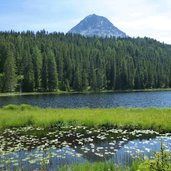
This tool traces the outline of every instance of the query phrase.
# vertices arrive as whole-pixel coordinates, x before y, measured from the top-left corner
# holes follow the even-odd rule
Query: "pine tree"
[[[103,38],[87,38],[80,36],[66,35],[58,33],[48,33],[44,31],[35,34],[29,31],[20,33],[12,32],[0,32],[0,92],[5,91],[12,91],[19,90],[20,86],[25,91],[54,91],[57,89],[69,91],[74,89],[78,91],[87,90],[91,89],[96,91],[97,90],[106,89],[110,90],[123,89],[127,89],[160,88],[171,87],[171,46],[163,44],[152,39],[146,38],[127,39]],[[16,87],[16,82],[21,85]],[[11,61],[9,60],[10,56],[13,56]],[[8,45],[13,48],[7,49]],[[11,84],[8,82],[14,82]],[[10,67],[11,65],[15,67]]]
[[[97,68],[96,70],[93,66],[91,69],[91,79],[90,83],[91,89],[96,91],[98,89],[97,86],[97,73],[96,75],[97,71]]]
[[[8,48],[6,60],[4,66],[4,80],[3,78],[4,82],[3,91],[6,92],[11,92],[15,91],[17,81],[16,76],[16,68],[15,61],[12,51],[9,49]]]
[[[57,68],[54,55],[52,51],[50,49],[47,54],[48,60],[48,85],[49,91],[55,91],[58,87],[58,81],[57,72]]]
[[[79,91],[83,90],[82,83],[82,78],[79,66],[77,66],[74,76],[74,80],[73,83],[74,81],[73,86],[74,90]]]
[[[34,91],[34,85],[35,87],[34,78],[33,65],[31,56],[30,55],[28,52],[29,51],[26,51],[23,61],[24,66],[23,69],[23,77],[24,75],[23,82],[23,91],[26,92],[30,92]]]
[[[36,90],[40,90],[41,84],[41,76],[42,62],[42,56],[40,51],[36,45],[33,50],[32,59],[33,57],[33,62],[34,74],[35,84],[35,88]]]
[[[88,88],[89,83],[88,82],[88,74],[86,70],[84,69],[82,73],[82,90],[87,90]]]
[[[41,78],[41,82],[42,90],[44,91],[48,91],[48,63],[46,54],[44,52],[43,57],[42,69]]]
[[[4,91],[3,90],[4,78],[4,74],[2,73],[0,73],[0,92]]]

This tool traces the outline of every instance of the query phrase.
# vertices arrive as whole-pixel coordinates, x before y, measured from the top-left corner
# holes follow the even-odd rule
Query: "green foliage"
[[[171,68],[171,46],[160,43],[152,39],[146,38],[138,38],[134,39],[128,38],[124,39],[106,38],[87,38],[77,35],[54,33],[49,34],[44,31],[33,33],[28,31],[20,33],[12,32],[0,32],[0,92],[5,91],[23,91],[27,92],[40,91],[54,91],[58,90],[67,91],[82,91],[91,90],[95,91],[106,90],[140,89],[163,88],[171,87]],[[19,79],[21,75],[23,79]]]
[[[25,55],[23,59],[23,76],[24,74],[23,82],[23,88],[22,90],[26,92],[30,92],[34,91],[35,82],[34,81],[34,73],[32,59],[29,53],[26,50]]]
[[[68,125],[73,124],[77,125],[98,126],[106,125],[130,129],[152,129],[160,131],[160,130],[165,131],[171,131],[171,109],[158,109],[154,108],[140,109],[127,109],[123,108],[109,109],[47,109],[43,109],[36,107],[32,107],[28,105],[18,105],[20,106],[13,105],[9,105],[0,109],[0,129],[3,128],[15,126],[24,126],[32,124],[34,126],[38,126],[47,127],[52,126],[57,124]]]
[[[4,82],[3,91],[6,92],[11,92],[15,91],[17,81],[16,76],[16,69],[15,60],[12,52],[10,48],[7,52],[7,55],[4,66],[4,76],[3,80]]]
[[[42,63],[42,59],[41,52],[37,46],[35,46],[33,50],[32,59],[33,57],[33,64],[34,74],[35,84],[35,88],[36,90],[40,90],[41,86],[41,75]]]
[[[78,66],[75,72],[74,77],[74,81],[73,86],[74,90],[79,91],[83,90],[82,78],[79,66]]]
[[[164,149],[161,149],[161,152],[156,154],[155,155],[155,159],[153,160],[145,160],[144,162],[141,160],[134,161],[130,167],[126,167],[118,166],[115,164],[111,162],[104,162],[90,163],[86,163],[75,165],[64,166],[60,168],[59,167],[59,171],[169,171],[171,170],[170,155],[169,153],[164,151]]]
[[[19,110],[30,110],[34,109],[35,110],[37,108],[27,104],[21,104],[23,105],[19,105]]]
[[[171,154],[170,152],[166,152],[165,149],[164,145],[162,144],[161,143],[161,148],[160,152],[155,152],[154,156],[155,154],[155,156],[154,160],[145,160],[145,162],[144,162],[139,165],[139,170],[137,171],[145,171],[143,170],[148,171],[170,171],[171,169]]]
[[[34,110],[37,108],[27,104],[18,105],[10,104],[8,105],[3,107],[3,110],[30,110],[34,109]]]
[[[96,163],[92,163],[94,164],[88,163],[81,164],[70,166],[64,166],[60,168],[59,167],[59,171],[131,171],[131,169],[129,168],[120,167],[111,162],[98,162]]]
[[[48,87],[49,91],[55,91],[57,88],[58,81],[57,80],[57,68],[54,55],[52,51],[48,50],[47,57],[48,55]]]
[[[48,64],[47,57],[44,53],[43,59],[42,70],[41,77],[42,79],[41,80],[42,90],[44,91],[48,91]]]
[[[0,92],[4,91],[3,90],[4,78],[4,74],[0,73]]]
[[[19,106],[11,104],[8,105],[3,107],[4,110],[18,110],[19,108]]]

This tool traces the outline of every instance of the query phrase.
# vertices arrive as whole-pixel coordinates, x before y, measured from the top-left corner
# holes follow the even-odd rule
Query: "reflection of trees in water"
[[[136,136],[128,136],[128,138],[123,141],[122,137],[115,140],[104,141],[100,141],[96,139],[91,143],[86,143],[82,146],[79,146],[79,144],[75,150],[76,152],[82,154],[82,157],[89,161],[90,162],[96,162],[101,161],[112,160],[119,164],[125,165],[129,164],[128,165],[132,162],[132,158],[130,154],[124,152],[123,147],[130,141],[138,140]],[[148,140],[148,139],[156,137],[156,135],[143,135],[143,136],[138,138],[139,141]],[[92,149],[90,144],[93,144],[94,146]],[[73,148],[74,147],[73,145],[75,144],[73,144],[69,147]],[[101,156],[97,155],[100,154],[101,154]],[[99,149],[101,150],[96,150]]]
[[[81,146],[79,146],[74,150],[77,152],[83,155],[81,156],[86,159],[90,162],[95,162],[100,161],[109,160],[114,156],[116,152],[115,150],[118,150],[122,147],[118,145],[120,144],[117,144],[117,143],[113,146],[109,146],[109,143],[107,142],[103,142],[105,143],[101,143],[95,144],[95,148],[90,148],[90,145],[86,144],[85,147],[91,150],[89,150],[89,151],[85,153],[85,152],[82,148],[81,150]],[[98,147],[103,147],[98,151],[97,152]],[[110,149],[110,147],[115,147],[112,149]],[[101,156],[97,155],[100,154]],[[125,144],[127,143],[126,141]]]
[[[110,129],[89,129],[83,130],[84,129],[75,130],[74,128],[61,130],[57,128],[45,130],[42,131],[30,130],[30,134],[26,135],[21,141],[21,135],[24,136],[20,131],[14,136],[16,141],[12,141],[11,147],[16,145],[20,142],[27,150],[28,154],[36,153],[37,147],[44,146],[47,151],[53,146],[56,147],[51,150],[57,153],[57,150],[60,149],[64,152],[60,155],[64,155],[67,146],[69,150],[75,150],[74,154],[81,154],[81,157],[78,157],[75,155],[66,154],[65,158],[60,158],[54,157],[52,160],[53,166],[56,162],[60,165],[64,164],[79,163],[87,161],[92,162],[104,161],[111,160],[116,163],[124,165],[131,163],[132,158],[130,154],[126,153],[122,146],[126,145],[130,141],[139,139],[139,141],[146,140],[150,138],[154,138],[157,136],[154,134],[139,134],[141,136],[137,136],[138,134],[132,134],[130,130],[130,132],[126,131],[126,133],[121,132],[117,132],[113,133],[109,131]],[[28,157],[24,153],[20,152],[22,153],[18,153],[20,159]],[[8,139],[12,135],[14,135],[14,131],[13,134],[8,134]],[[91,139],[91,141],[87,141],[87,139]],[[115,131],[112,127],[111,130]],[[101,139],[97,137],[103,137]],[[57,142],[53,141],[57,139]],[[46,153],[42,150],[41,152]],[[32,150],[33,151],[29,151],[29,149]],[[87,132],[91,132],[90,134]]]

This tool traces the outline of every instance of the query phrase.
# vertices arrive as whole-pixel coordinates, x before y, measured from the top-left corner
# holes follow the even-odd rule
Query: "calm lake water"
[[[90,108],[113,108],[121,106],[128,108],[135,107],[139,107],[144,108],[153,106],[154,107],[171,107],[171,91],[162,91],[158,92],[142,92],[120,93],[112,93],[90,94],[80,94],[60,95],[56,95],[52,94],[46,95],[32,95],[22,96],[4,97],[0,97],[0,107],[10,104],[30,104],[32,105],[47,108],[45,107],[60,108],[81,108],[85,107]]]
[[[47,162],[47,170],[52,171],[64,165],[76,164],[80,163],[89,162],[108,161],[112,161],[120,165],[130,165],[136,157],[148,158],[146,157],[153,158],[154,156],[154,151],[160,151],[161,143],[162,141],[165,146],[165,151],[171,151],[171,134],[160,134],[154,131],[146,130],[133,130],[135,131],[117,129],[101,127],[102,128],[90,128],[83,126],[71,127],[57,127],[46,129],[29,127],[8,129],[3,132],[0,137],[0,170],[13,170],[19,167],[24,169],[25,168],[30,171],[35,169],[40,168],[42,161]]]
[[[111,128],[90,128],[83,126],[72,126],[68,127],[38,128],[29,127],[21,128],[11,128],[0,132],[0,170],[14,170],[19,167],[30,171],[39,168],[44,163],[46,163],[48,171],[55,170],[59,167],[65,165],[82,163],[86,162],[109,161],[113,161],[120,165],[130,165],[135,157],[146,157],[153,158],[156,151],[160,151],[161,142],[163,142],[167,151],[171,151],[171,134],[160,134],[154,131],[144,130],[141,131],[137,130],[132,131],[128,130],[123,130]],[[0,97],[0,107],[10,104],[28,104],[41,107],[64,108],[80,108],[84,107],[91,108],[112,108],[121,106],[124,107],[139,107],[144,108],[153,106],[154,107],[171,107],[171,91],[162,91],[158,92],[113,93],[89,94],[56,95],[37,95],[6,97]]]

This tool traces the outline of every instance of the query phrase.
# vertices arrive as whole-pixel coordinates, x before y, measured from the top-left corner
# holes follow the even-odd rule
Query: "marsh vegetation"
[[[121,107],[112,109],[87,109],[89,108],[81,109],[56,109],[48,108],[42,109],[44,108],[33,107],[29,105],[9,105],[0,109],[0,129],[12,127],[30,126],[39,127],[48,127],[60,124],[65,125],[77,125],[94,126],[98,127],[99,126],[112,126],[116,128],[139,129],[150,129],[169,132],[171,131],[171,109],[167,109],[149,108],[145,109],[141,108],[130,108],[126,109]]]
[[[154,152],[160,152],[161,141],[165,146],[165,151],[171,151],[171,129],[170,125],[171,109],[158,109],[154,108],[142,109],[127,109],[123,108],[107,109],[49,109],[51,108],[44,109],[27,105],[9,105],[0,109],[0,154],[0,166],[1,170],[17,170],[18,168],[28,170],[41,169],[50,170],[74,170],[87,169],[91,167],[95,170],[102,169],[111,168],[111,170],[128,170],[132,167],[137,167],[134,161],[138,158],[142,159],[141,164],[144,159],[149,158],[151,161],[155,157]],[[76,164],[80,164],[77,166],[73,166]]]
[[[152,159],[154,158],[154,151],[160,151],[160,145],[162,141],[165,146],[165,150],[170,152],[171,142],[171,134],[161,134],[155,131],[145,130],[128,130],[116,129],[103,126],[99,128],[83,126],[58,126],[49,128],[33,127],[29,126],[29,127],[12,128],[3,130],[0,137],[1,142],[0,151],[0,166],[1,170],[14,170],[19,168],[25,170],[43,169],[47,170],[66,169],[78,170],[83,167],[87,168],[91,167],[91,163],[96,163],[98,164],[93,164],[95,168],[103,167],[124,168],[128,168],[132,167],[134,160],[141,159],[142,161],[147,158]],[[81,164],[80,167],[75,167],[76,164]]]

